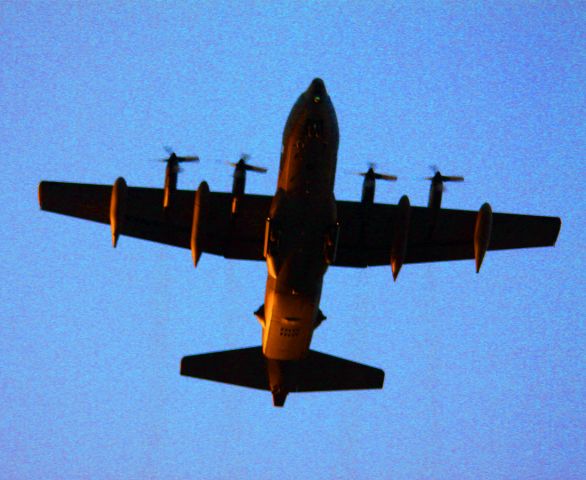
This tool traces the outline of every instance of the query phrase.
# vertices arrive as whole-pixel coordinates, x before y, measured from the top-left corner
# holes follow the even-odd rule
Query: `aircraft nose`
[[[328,94],[324,83],[323,80],[319,78],[315,78],[311,83],[308,89],[308,93],[312,96],[315,97],[322,97]]]

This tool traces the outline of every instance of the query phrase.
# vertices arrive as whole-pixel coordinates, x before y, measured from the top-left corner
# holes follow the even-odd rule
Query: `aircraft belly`
[[[328,232],[336,222],[336,205],[333,193],[333,179],[335,172],[338,132],[333,108],[329,108],[327,103],[315,103],[312,97],[311,102],[303,105],[305,110],[293,110],[284,133],[283,150],[279,175],[278,191],[282,192],[271,208],[271,216],[279,227],[278,246],[267,255],[269,274],[265,296],[263,336],[263,353],[269,360],[301,360],[307,356],[319,309],[323,277],[327,269],[325,250]]]
[[[280,266],[276,278],[268,276],[265,303],[265,328],[263,334],[263,353],[269,358],[281,360],[298,360],[304,358],[308,352],[319,308],[323,278],[327,267],[323,253],[323,233],[325,221],[317,216],[308,222],[296,221],[290,217],[290,222],[285,228],[290,234],[287,243],[283,242],[284,258],[279,262]]]
[[[267,358],[277,360],[300,360],[305,357],[309,349],[312,334],[311,330],[307,325],[303,326],[297,324],[293,325],[278,320],[270,323],[267,341],[264,353]],[[283,333],[285,332],[297,332],[295,333]]]
[[[275,292],[271,312],[265,312],[266,320],[264,335],[263,352],[267,358],[282,360],[299,360],[305,357],[309,349],[314,326],[314,321],[317,311],[316,298],[291,294],[279,294]]]

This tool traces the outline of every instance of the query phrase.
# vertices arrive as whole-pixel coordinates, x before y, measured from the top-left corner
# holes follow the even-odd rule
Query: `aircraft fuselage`
[[[323,279],[327,266],[325,251],[328,234],[336,224],[336,206],[333,192],[339,136],[335,111],[322,81],[316,78],[293,106],[284,130],[277,192],[273,200],[270,213],[272,228],[273,247],[267,254],[268,275],[266,287],[262,344],[264,355],[270,360],[286,361],[303,359],[307,354],[315,326],[319,323],[321,314],[319,308]]]

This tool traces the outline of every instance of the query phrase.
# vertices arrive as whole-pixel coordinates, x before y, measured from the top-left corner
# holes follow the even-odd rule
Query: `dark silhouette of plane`
[[[372,167],[364,175],[362,202],[335,200],[334,190],[339,134],[335,111],[323,81],[316,77],[293,106],[284,129],[276,195],[270,196],[244,193],[246,171],[264,172],[264,168],[248,165],[244,157],[235,166],[233,191],[229,193],[210,191],[207,182],[202,182],[196,191],[176,190],[177,162],[196,157],[169,157],[165,189],[128,187],[123,178],[118,178],[113,186],[42,181],[39,186],[40,209],[110,224],[114,247],[120,234],[190,249],[195,267],[203,252],[225,257],[266,262],[268,272],[264,303],[254,313],[262,327],[262,346],[183,357],[180,374],[189,376],[271,391],[275,406],[282,406],[289,392],[383,388],[383,370],[309,350],[313,333],[326,317],[319,308],[324,275],[329,266],[359,267],[390,265],[395,281],[403,264],[474,259],[478,273],[486,251],[555,245],[561,224],[560,218],[497,213],[486,203],[477,211],[442,209],[441,202],[444,181],[459,181],[462,177],[444,177],[438,171],[432,179],[428,207],[411,206],[407,196],[403,196],[397,205],[374,203],[375,179],[394,179],[391,175],[376,174]]]

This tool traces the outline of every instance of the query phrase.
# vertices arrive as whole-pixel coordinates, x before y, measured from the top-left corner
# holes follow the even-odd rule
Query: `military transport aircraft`
[[[407,196],[403,196],[397,205],[374,203],[374,192],[376,179],[394,180],[392,176],[376,173],[372,167],[364,174],[363,193],[361,202],[335,200],[334,189],[339,135],[336,113],[323,81],[316,77],[293,106],[284,129],[277,187],[274,196],[245,194],[246,171],[266,171],[248,164],[245,157],[235,164],[233,192],[212,192],[204,181],[195,192],[176,189],[178,162],[195,161],[197,157],[181,157],[170,151],[164,189],[128,187],[123,178],[118,178],[113,186],[42,181],[39,186],[40,209],[110,224],[114,247],[120,234],[190,249],[195,267],[203,252],[233,259],[265,261],[268,271],[264,303],[254,313],[262,327],[262,346],[183,357],[180,374],[270,391],[275,406],[283,406],[288,393],[293,392],[383,388],[383,370],[309,350],[313,333],[326,317],[319,307],[324,275],[329,266],[359,267],[390,265],[395,281],[403,264],[474,259],[478,273],[486,251],[555,245],[561,224],[560,218],[497,213],[485,202],[478,211],[441,209],[443,181],[459,181],[462,177],[446,177],[437,172],[432,180],[428,207],[411,206]]]

